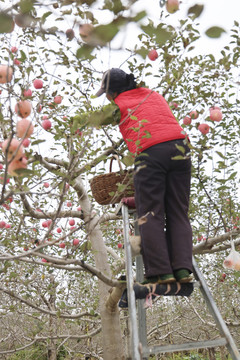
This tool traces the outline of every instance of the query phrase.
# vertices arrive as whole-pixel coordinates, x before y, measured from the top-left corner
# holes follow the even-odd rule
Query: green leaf
[[[47,140],[36,140],[32,142],[32,145],[37,145],[46,141]]]
[[[140,49],[135,50],[135,53],[140,55],[142,58],[146,58],[149,52],[149,49],[145,47],[141,47]]]
[[[111,24],[104,25],[100,25],[94,28],[94,34],[100,40],[99,43],[100,45],[111,41],[115,36],[118,32],[118,26],[115,25],[117,24],[109,23]]]
[[[27,57],[24,51],[22,50],[20,50],[21,56],[19,59],[22,63],[23,62],[27,59]]]
[[[185,154],[185,148],[182,146],[180,146],[176,144],[176,148],[183,154]]]
[[[135,16],[131,19],[132,21],[137,22],[141,20],[142,19],[147,15],[145,11],[142,11],[140,12]]]
[[[186,158],[184,156],[180,155],[173,157],[170,159],[175,160],[183,160]]]
[[[200,16],[204,8],[204,5],[197,4],[193,6],[188,9],[188,15],[189,15],[193,14],[196,18]]]
[[[136,116],[130,115],[130,119],[133,120],[137,120],[138,118]]]
[[[171,39],[173,37],[173,33],[172,32],[162,28],[160,24],[156,29],[156,35],[155,33],[156,39],[156,40],[159,46],[164,45],[166,41]]]
[[[19,2],[20,10],[21,8],[21,13],[27,13],[34,9],[33,5],[34,1],[30,0],[22,0]]]
[[[93,52],[94,47],[84,44],[77,50],[76,56],[79,60],[79,58],[83,59],[87,59],[91,61],[91,60],[95,57],[91,55],[92,50]]]
[[[46,20],[48,16],[49,16],[53,13],[49,11],[49,12],[44,13],[41,19],[43,24],[44,23],[45,23]]]
[[[26,177],[34,175],[34,171],[33,171],[29,169],[17,169],[13,171],[15,172],[19,175],[17,176],[25,177],[26,175]]]
[[[123,164],[127,167],[132,166],[134,163],[134,159],[132,155],[131,154],[127,154],[129,155],[124,156],[122,160]]]
[[[162,25],[159,25],[157,28],[153,27],[151,24],[146,26],[142,25],[141,28],[142,30],[151,37],[155,37],[158,44],[159,45],[163,45],[168,40],[172,37],[172,32],[167,31],[167,30],[162,28]]]
[[[12,17],[2,12],[0,14],[0,33],[9,33],[13,30],[14,26],[14,23]]]
[[[223,28],[216,26],[214,26],[210,28],[204,33],[209,37],[212,38],[219,38],[222,34],[222,33],[226,32]]]

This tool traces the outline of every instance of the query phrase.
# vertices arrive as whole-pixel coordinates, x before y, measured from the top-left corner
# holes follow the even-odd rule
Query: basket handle
[[[112,171],[112,164],[114,159],[116,159],[118,162],[118,166],[119,164],[120,171],[123,171],[121,163],[119,159],[118,155],[113,155],[110,162],[110,174]]]

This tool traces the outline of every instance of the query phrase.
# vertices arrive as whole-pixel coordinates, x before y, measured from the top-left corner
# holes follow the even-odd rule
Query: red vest
[[[119,128],[130,152],[135,154],[139,153],[153,145],[164,142],[177,139],[185,138],[186,135],[174,116],[165,99],[158,93],[142,87],[131,90],[119,94],[114,100],[120,109],[121,115],[121,120],[119,124]]]

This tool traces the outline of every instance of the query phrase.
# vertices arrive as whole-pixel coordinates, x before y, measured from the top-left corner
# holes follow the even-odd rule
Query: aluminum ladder
[[[129,238],[129,228],[130,230],[129,214],[133,213],[135,221],[134,229],[135,235],[139,235],[136,217],[136,211],[131,209],[128,205],[127,198],[125,198],[119,205],[117,212],[122,214],[123,220],[123,227],[124,243],[126,266],[127,293],[129,317],[130,341],[131,360],[146,360],[150,355],[155,354],[165,353],[198,349],[203,348],[211,348],[219,346],[226,346],[233,360],[240,360],[240,354],[227,326],[224,321],[218,309],[205,280],[197,265],[195,260],[193,257],[193,274],[196,280],[196,285],[200,290],[208,308],[209,312],[213,317],[220,333],[222,337],[214,340],[200,341],[177,344],[153,346],[149,347],[147,344],[146,321],[146,311],[143,306],[143,300],[136,300],[134,289],[134,279],[132,267],[132,253]],[[142,256],[139,255],[135,257],[136,263],[136,281],[140,283],[143,279],[143,265]]]

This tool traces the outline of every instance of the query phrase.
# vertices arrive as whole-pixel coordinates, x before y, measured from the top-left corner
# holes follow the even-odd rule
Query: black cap
[[[98,91],[96,94],[97,97],[101,96],[103,93],[110,92],[114,93],[115,92],[120,93],[131,89],[136,88],[136,82],[135,82],[133,74],[128,74],[126,73],[122,70],[118,68],[113,68],[111,69],[106,71],[103,75],[100,89]]]

